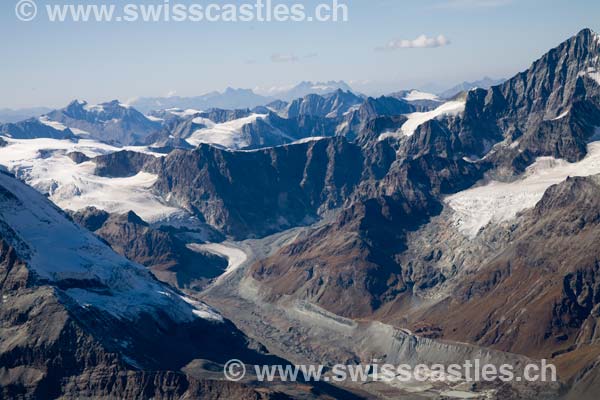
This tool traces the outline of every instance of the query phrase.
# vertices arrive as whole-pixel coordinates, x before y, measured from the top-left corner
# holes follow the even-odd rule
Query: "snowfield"
[[[443,104],[434,110],[426,112],[418,112],[405,115],[409,119],[401,126],[401,131],[404,136],[412,136],[418,127],[426,122],[443,116],[454,115],[459,115],[464,111],[465,105],[465,101],[451,101]]]
[[[145,115],[145,117],[149,120],[153,122],[163,122],[164,120],[165,119],[149,115]]]
[[[12,195],[0,197],[0,219],[8,224],[0,224],[0,232],[10,226],[11,231],[2,232],[2,236],[15,247],[20,249],[21,256],[38,276],[53,282],[68,280],[85,281],[85,286],[68,288],[63,291],[78,305],[84,308],[92,307],[106,312],[117,318],[134,322],[143,312],[155,315],[158,311],[168,314],[174,321],[187,322],[200,318],[216,321],[221,320],[218,313],[205,304],[198,302],[189,302],[167,286],[157,281],[145,267],[131,262],[114,252],[111,248],[90,232],[67,219],[59,209],[54,206],[37,191],[0,171],[0,187]]]
[[[460,192],[446,198],[445,202],[454,212],[454,221],[459,230],[464,234],[470,237],[475,237],[481,229],[490,223],[508,221],[515,218],[517,213],[535,206],[541,199],[548,188],[563,181],[568,177],[596,175],[600,173],[600,142],[593,142],[588,145],[588,154],[581,162],[572,163],[550,157],[541,157],[529,167],[521,179],[508,183],[492,181],[484,185]]]
[[[600,85],[600,72],[592,72],[588,73],[588,76],[594,80]]]
[[[47,116],[42,116],[38,118],[39,122],[54,129],[61,131],[65,131],[66,129],[70,129],[72,133],[78,136],[85,135],[90,135],[90,133],[84,130],[76,128],[69,128],[63,124],[57,121],[55,121],[49,120]]]
[[[178,108],[171,108],[164,111],[170,112],[169,113],[179,117],[188,117],[201,113],[202,111],[194,109],[187,109],[183,110]]]
[[[571,110],[568,110],[564,112],[555,118],[552,119],[553,121],[560,120],[564,118],[568,115],[569,115],[570,111]]]
[[[45,116],[42,116],[38,118],[39,122],[43,124],[59,131],[64,131],[69,128],[66,127],[66,126],[59,122],[50,120]]]
[[[302,144],[307,143],[324,140],[325,139],[327,139],[327,137],[320,136],[316,136],[314,137],[307,137],[293,142],[290,144]]]
[[[412,136],[417,128],[428,121],[445,116],[454,116],[459,115],[464,111],[465,105],[465,101],[450,101],[441,105],[432,111],[424,112],[417,112],[405,115],[408,119],[401,127],[399,131],[385,132],[379,135],[378,140],[382,141],[389,138],[394,138],[399,139],[403,137]]]
[[[255,122],[259,119],[263,119],[268,115],[264,114],[253,114],[247,117],[218,124],[206,118],[197,118],[193,120],[194,123],[206,125],[206,128],[200,129],[194,132],[186,141],[193,146],[197,146],[200,144],[207,144],[218,145],[228,149],[242,149],[250,145],[249,139],[243,135],[242,130],[244,126]]]
[[[122,178],[105,178],[94,174],[95,164],[91,161],[77,164],[66,155],[76,150],[89,157],[93,157],[126,149],[156,155],[144,148],[134,147],[118,148],[91,140],[81,139],[77,141],[48,139],[17,140],[6,138],[8,145],[0,149],[0,164],[40,192],[48,195],[53,202],[63,209],[76,211],[91,205],[111,213],[124,213],[132,210],[149,223],[179,218],[185,214],[182,210],[164,205],[163,201],[151,192],[151,188],[157,179],[155,175],[143,172],[132,177]]]
[[[437,95],[416,90],[412,90],[411,92],[407,94],[404,98],[404,100],[409,101],[431,100],[432,101],[440,101],[439,97]]]

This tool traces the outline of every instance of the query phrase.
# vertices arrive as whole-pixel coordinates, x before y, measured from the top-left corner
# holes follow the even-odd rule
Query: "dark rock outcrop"
[[[161,280],[181,289],[198,289],[223,272],[227,266],[227,260],[208,253],[203,253],[190,250],[183,239],[179,238],[177,231],[171,228],[153,228],[133,212],[120,215],[111,215],[103,211],[90,207],[73,214],[73,219],[80,224],[96,234],[110,245],[114,251],[133,261],[150,268],[154,275]]]
[[[157,173],[160,177],[153,188],[165,196],[169,194],[172,203],[195,214],[203,220],[226,233],[239,238],[259,236],[313,221],[321,210],[340,206],[351,193],[360,180],[363,170],[363,159],[359,148],[340,138],[248,152],[234,153],[203,145],[191,152],[176,151],[150,165],[149,170]]]
[[[113,178],[134,176],[143,170],[146,165],[155,161],[156,157],[146,154],[124,150],[117,152],[111,153],[95,157],[93,160],[96,166],[94,171],[96,175]]]
[[[288,104],[286,108],[280,113],[287,118],[295,118],[306,115],[321,117],[336,118],[342,116],[352,108],[357,106],[364,102],[362,98],[350,92],[345,92],[341,89],[329,94],[322,96],[315,94],[311,94],[305,97],[297,99]]]
[[[77,164],[80,164],[91,160],[92,159],[83,153],[76,151],[69,153],[66,155]]]
[[[0,124],[0,136],[7,136],[16,139],[30,139],[41,138],[64,139],[73,139],[76,137],[70,129],[60,130],[47,125],[40,122],[40,120],[36,118],[32,118],[27,120],[15,123]]]

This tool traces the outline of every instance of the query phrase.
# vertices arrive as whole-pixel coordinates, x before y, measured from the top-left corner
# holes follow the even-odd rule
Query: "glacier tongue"
[[[582,161],[571,163],[549,157],[541,157],[529,167],[521,179],[508,183],[495,181],[457,193],[446,198],[445,202],[453,209],[455,222],[460,231],[470,237],[476,236],[480,229],[490,223],[507,221],[515,218],[518,212],[534,207],[542,198],[544,193],[550,186],[560,183],[570,176],[587,176],[600,174],[600,141],[588,144],[588,154]]]

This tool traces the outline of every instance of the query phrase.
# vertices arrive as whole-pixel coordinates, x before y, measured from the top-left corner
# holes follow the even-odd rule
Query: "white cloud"
[[[123,104],[128,105],[130,105],[134,103],[139,100],[139,96],[135,96],[126,100]]]
[[[275,63],[289,63],[298,62],[300,58],[292,54],[284,54],[276,53],[271,56],[271,61]]]
[[[450,44],[450,40],[445,37],[444,35],[440,35],[436,37],[429,37],[423,34],[412,40],[404,39],[393,40],[383,47],[379,47],[375,50],[384,51],[389,51],[398,49],[409,48],[431,48],[442,47]]]
[[[305,55],[301,57],[297,56],[294,54],[286,54],[276,53],[271,56],[271,61],[275,63],[293,63],[298,62],[302,60],[306,60],[316,58],[320,54],[313,52]]]
[[[170,90],[165,96],[165,97],[170,98],[175,96],[177,92],[175,91],[177,90]]]
[[[272,96],[292,89],[295,85],[291,84],[289,85],[280,86],[264,87],[258,86],[253,89],[254,92],[258,94]]]

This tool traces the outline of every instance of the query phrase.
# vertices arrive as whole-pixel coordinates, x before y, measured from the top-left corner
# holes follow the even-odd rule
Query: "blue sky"
[[[485,76],[508,77],[523,69],[548,50],[586,26],[600,32],[600,2],[583,0],[349,0],[350,20],[345,23],[142,23],[51,23],[40,17],[32,22],[17,21],[14,10],[17,0],[3,0],[0,5],[1,64],[0,71],[0,107],[61,106],[75,98],[98,102],[116,98],[124,100],[140,96],[161,96],[174,93],[183,96],[197,95],[227,87],[264,88],[294,84],[302,80],[345,80],[359,90],[370,94],[389,92],[433,83],[440,86],[449,86],[464,80],[475,80]],[[412,40],[423,34],[433,39],[442,34],[450,43],[436,48],[399,48],[387,51],[376,51],[394,40]],[[49,3],[93,3],[85,0],[37,0],[39,8]],[[296,57],[296,62],[273,62],[273,54]],[[326,0],[301,1],[308,8]],[[116,4],[136,1],[111,0]],[[190,3],[194,0],[178,0],[182,3]],[[146,4],[161,1],[145,0]],[[253,2],[228,0],[234,3]]]

